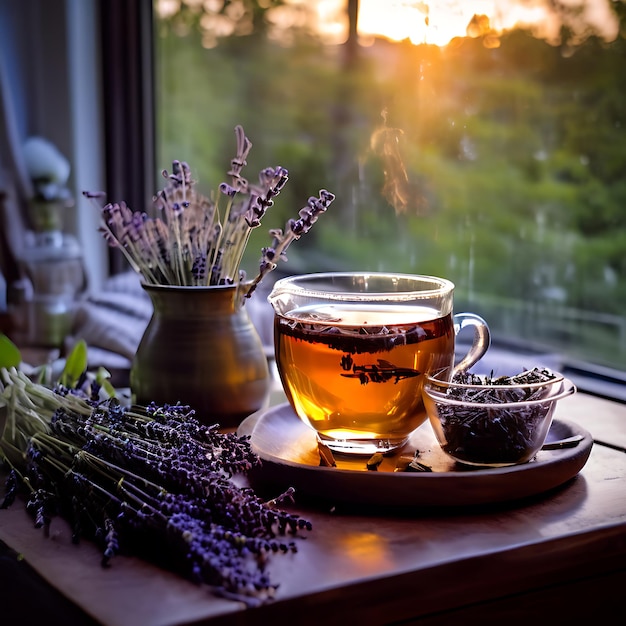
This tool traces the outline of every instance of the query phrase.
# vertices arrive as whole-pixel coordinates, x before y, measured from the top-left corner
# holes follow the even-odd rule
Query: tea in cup
[[[316,431],[320,440],[334,452],[365,454],[391,451],[403,445],[413,431],[427,419],[422,397],[423,380],[430,373],[454,365],[456,334],[465,326],[472,326],[476,335],[469,353],[455,367],[467,369],[480,359],[489,347],[490,337],[488,326],[482,318],[470,313],[453,314],[453,283],[443,278],[407,274],[344,272],[301,275],[277,280],[268,298],[274,310],[274,336],[276,364],[285,393],[297,416]]]

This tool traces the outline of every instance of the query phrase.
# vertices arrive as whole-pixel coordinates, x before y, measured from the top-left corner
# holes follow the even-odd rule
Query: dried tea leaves
[[[446,396],[467,404],[463,406],[449,405],[444,402],[438,403],[439,418],[445,438],[442,448],[454,458],[471,463],[498,464],[515,463],[524,458],[532,447],[538,430],[542,425],[549,406],[549,397],[552,385],[557,377],[547,369],[534,368],[514,376],[493,378],[479,376],[465,372],[457,373],[451,383],[463,385],[477,385],[472,387],[453,386],[447,389]],[[526,404],[546,397],[546,403]]]

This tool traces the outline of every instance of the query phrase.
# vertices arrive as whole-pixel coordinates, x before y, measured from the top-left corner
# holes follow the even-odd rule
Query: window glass
[[[157,155],[159,167],[168,169],[174,159],[188,161],[202,191],[210,193],[225,179],[235,148],[234,126],[241,123],[253,144],[245,174],[252,179],[262,167],[283,165],[291,178],[248,246],[245,269],[254,274],[261,247],[270,243],[268,229],[280,227],[323,187],[336,194],[337,200],[309,233],[290,248],[287,273],[347,269],[387,270],[442,275],[456,283],[455,309],[475,311],[486,318],[496,339],[558,352],[572,359],[626,371],[626,4],[620,0],[424,0],[420,3],[399,1],[155,0],[157,91]],[[359,5],[359,27],[349,14]]]

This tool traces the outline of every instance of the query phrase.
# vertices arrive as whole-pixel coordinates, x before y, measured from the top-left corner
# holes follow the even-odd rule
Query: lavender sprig
[[[250,296],[264,277],[271,271],[275,269],[279,260],[287,261],[286,252],[290,244],[309,231],[322,213],[326,211],[335,198],[333,194],[323,188],[319,193],[319,197],[310,197],[306,206],[299,210],[299,219],[289,219],[285,227],[285,232],[281,229],[270,229],[270,235],[274,238],[271,246],[262,248],[262,256],[257,277],[252,281],[245,297]]]
[[[140,274],[146,284],[197,286],[218,285],[241,285],[243,295],[249,297],[263,277],[276,267],[277,260],[286,260],[285,252],[290,243],[305,234],[334,199],[334,195],[322,189],[318,198],[311,198],[296,220],[289,220],[284,230],[269,230],[274,239],[272,246],[262,249],[263,258],[258,275],[251,281],[242,285],[246,278],[240,267],[252,230],[257,229],[288,180],[288,172],[283,166],[269,167],[260,171],[257,183],[250,183],[242,174],[252,145],[241,126],[235,127],[237,154],[231,161],[228,173],[231,182],[221,182],[216,198],[209,198],[197,192],[189,164],[174,160],[171,173],[162,171],[168,183],[153,199],[153,217],[144,212],[132,211],[124,202],[107,204],[101,208],[102,221],[100,230],[109,245],[120,249],[133,270]],[[93,200],[101,198],[104,194],[84,192],[85,196]]]
[[[248,439],[200,424],[189,407],[179,405],[122,407],[114,398],[98,401],[46,389],[18,373],[0,370],[0,390],[7,409],[7,423],[0,446],[10,470],[2,507],[7,507],[14,502],[18,483],[28,492],[27,508],[37,526],[47,532],[55,515],[62,514],[71,524],[73,541],[82,536],[94,538],[102,548],[102,566],[109,566],[116,553],[132,553],[154,561],[197,582],[211,585],[219,594],[253,605],[272,599],[277,586],[265,570],[271,555],[297,551],[296,539],[302,531],[312,529],[308,521],[277,506],[291,491],[269,502],[262,501],[250,488],[240,486],[231,477],[244,474],[261,462],[253,452]]]

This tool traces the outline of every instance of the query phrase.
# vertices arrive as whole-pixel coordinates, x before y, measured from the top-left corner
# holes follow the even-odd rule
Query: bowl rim
[[[546,397],[532,400],[528,400],[509,402],[473,402],[470,400],[460,400],[447,396],[446,392],[435,391],[429,388],[426,382],[423,387],[423,394],[427,395],[430,399],[437,403],[455,406],[485,409],[509,409],[512,407],[518,407],[533,406],[552,403],[571,395],[577,391],[576,385],[568,378],[562,377],[559,382],[563,383],[560,391],[553,395],[547,395]],[[477,389],[488,389],[496,387],[504,389],[508,388],[523,388],[528,386],[521,385],[507,386],[479,385],[473,387]],[[553,380],[539,385],[553,384]]]
[[[548,380],[529,383],[507,384],[508,385],[500,384],[495,385],[463,383],[457,383],[439,378],[437,377],[449,368],[445,368],[434,373],[426,374],[424,385],[433,384],[440,387],[474,390],[491,389],[495,388],[508,390],[515,389],[533,389],[550,386],[568,380],[563,374],[550,370],[554,377]]]

